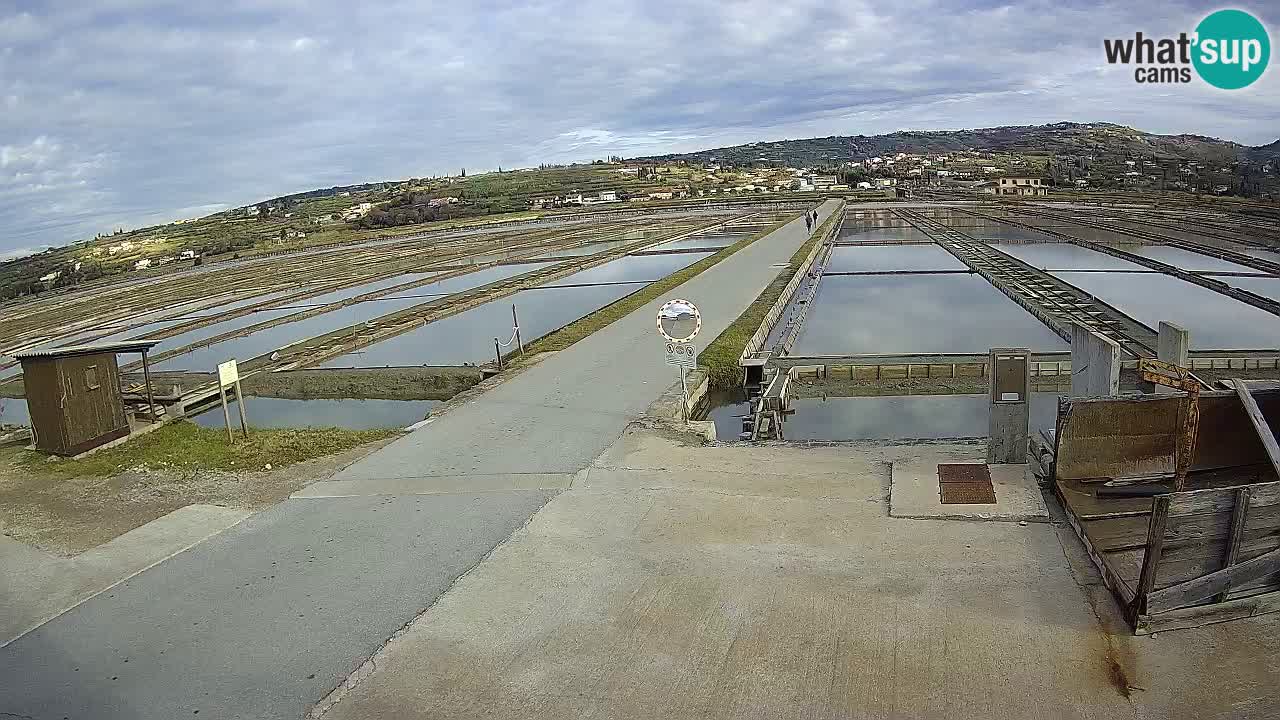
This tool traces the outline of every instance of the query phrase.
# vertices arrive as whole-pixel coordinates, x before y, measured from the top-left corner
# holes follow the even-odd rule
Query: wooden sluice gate
[[[1067,511],[1069,521],[1138,635],[1280,611],[1280,450],[1273,432],[1280,424],[1280,386],[1274,382],[1236,382],[1229,389],[1185,393],[1061,399],[1055,433],[1032,440],[1032,455]],[[1198,395],[1190,411],[1191,395]]]

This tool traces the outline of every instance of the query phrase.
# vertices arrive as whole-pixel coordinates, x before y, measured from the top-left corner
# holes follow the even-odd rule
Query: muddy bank
[[[246,383],[245,392],[256,396],[292,399],[324,399],[335,398],[406,400],[446,400],[482,381],[480,369],[472,367],[411,367],[407,368],[332,369],[301,370],[255,374]]]
[[[955,395],[984,393],[988,391],[987,379],[983,377],[962,377],[952,378],[907,378],[857,379],[839,378],[815,379],[811,377],[794,380],[792,387],[793,396],[802,398],[922,395]],[[1032,391],[1052,391],[1067,392],[1070,388],[1070,376],[1033,378]]]
[[[904,368],[885,369],[880,379],[875,379],[874,372],[861,367],[852,380],[848,376],[840,377],[815,378],[811,375],[798,377],[792,384],[794,396],[803,398],[837,396],[846,397],[933,394],[975,394],[988,392],[988,381],[985,376],[960,374],[956,377],[904,377]],[[1280,371],[1272,369],[1256,370],[1201,369],[1195,371],[1198,377],[1212,384],[1233,378],[1252,379],[1280,379]],[[1035,377],[1031,379],[1032,390],[1070,394],[1071,375]],[[1120,392],[1125,393],[1143,392],[1143,384],[1137,370],[1122,370],[1120,377]],[[896,373],[897,377],[891,377],[890,372]]]
[[[483,377],[476,367],[405,367],[401,368],[336,369],[312,369],[253,374],[243,379],[243,389],[248,396],[303,400],[318,399],[445,400],[479,383]],[[174,396],[174,386],[184,391],[216,380],[213,373],[168,373],[156,372],[151,375],[158,398]],[[141,374],[130,374],[127,380],[141,382]]]

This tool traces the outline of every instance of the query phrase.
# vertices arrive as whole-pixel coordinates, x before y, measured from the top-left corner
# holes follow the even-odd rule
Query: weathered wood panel
[[[1141,635],[1172,630],[1192,628],[1210,624],[1255,616],[1280,611],[1280,592],[1270,592],[1246,598],[1231,600],[1225,602],[1174,610],[1154,615],[1143,615],[1138,617],[1135,626],[1135,633]]]
[[[1263,579],[1280,571],[1280,548],[1276,548],[1256,557],[1216,571],[1149,593],[1147,597],[1147,611],[1152,614],[1188,606],[1251,581]]]
[[[1060,410],[1055,458],[1059,478],[1093,480],[1173,472],[1181,394],[1154,396],[1126,396],[1115,398],[1074,398],[1064,401]],[[1270,460],[1235,392],[1203,392],[1200,397],[1200,433],[1191,470],[1200,470],[1266,463]],[[1258,391],[1253,396],[1270,427],[1280,426],[1280,391]]]
[[[50,360],[28,360],[23,363],[23,374],[29,413],[33,427],[36,447],[45,452],[64,453],[67,444],[61,401],[61,379],[56,364]]]

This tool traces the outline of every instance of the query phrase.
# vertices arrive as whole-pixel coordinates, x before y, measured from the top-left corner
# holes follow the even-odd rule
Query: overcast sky
[[[129,228],[213,212],[283,194],[341,184],[555,162],[689,150],[766,139],[1074,121],[1110,121],[1158,132],[1196,132],[1259,145],[1280,137],[1280,81],[1274,67],[1248,90],[1229,92],[1193,85],[1138,86],[1130,69],[1105,66],[1101,38],[1189,31],[1217,3],[937,2],[686,1],[678,2],[470,2],[285,0],[32,2],[0,0],[0,256],[69,242],[120,226]],[[1273,30],[1280,25],[1280,3],[1243,4]]]

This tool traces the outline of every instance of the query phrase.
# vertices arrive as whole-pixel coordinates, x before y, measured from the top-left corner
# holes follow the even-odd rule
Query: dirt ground
[[[53,473],[32,472],[30,466],[18,462],[23,450],[18,446],[0,447],[0,534],[57,554],[71,557],[182,507],[197,503],[257,510],[275,504],[306,485],[326,477],[394,439],[390,438],[356,447],[340,453],[268,471],[258,467],[239,472],[210,470],[130,468],[110,477],[66,477]]]

